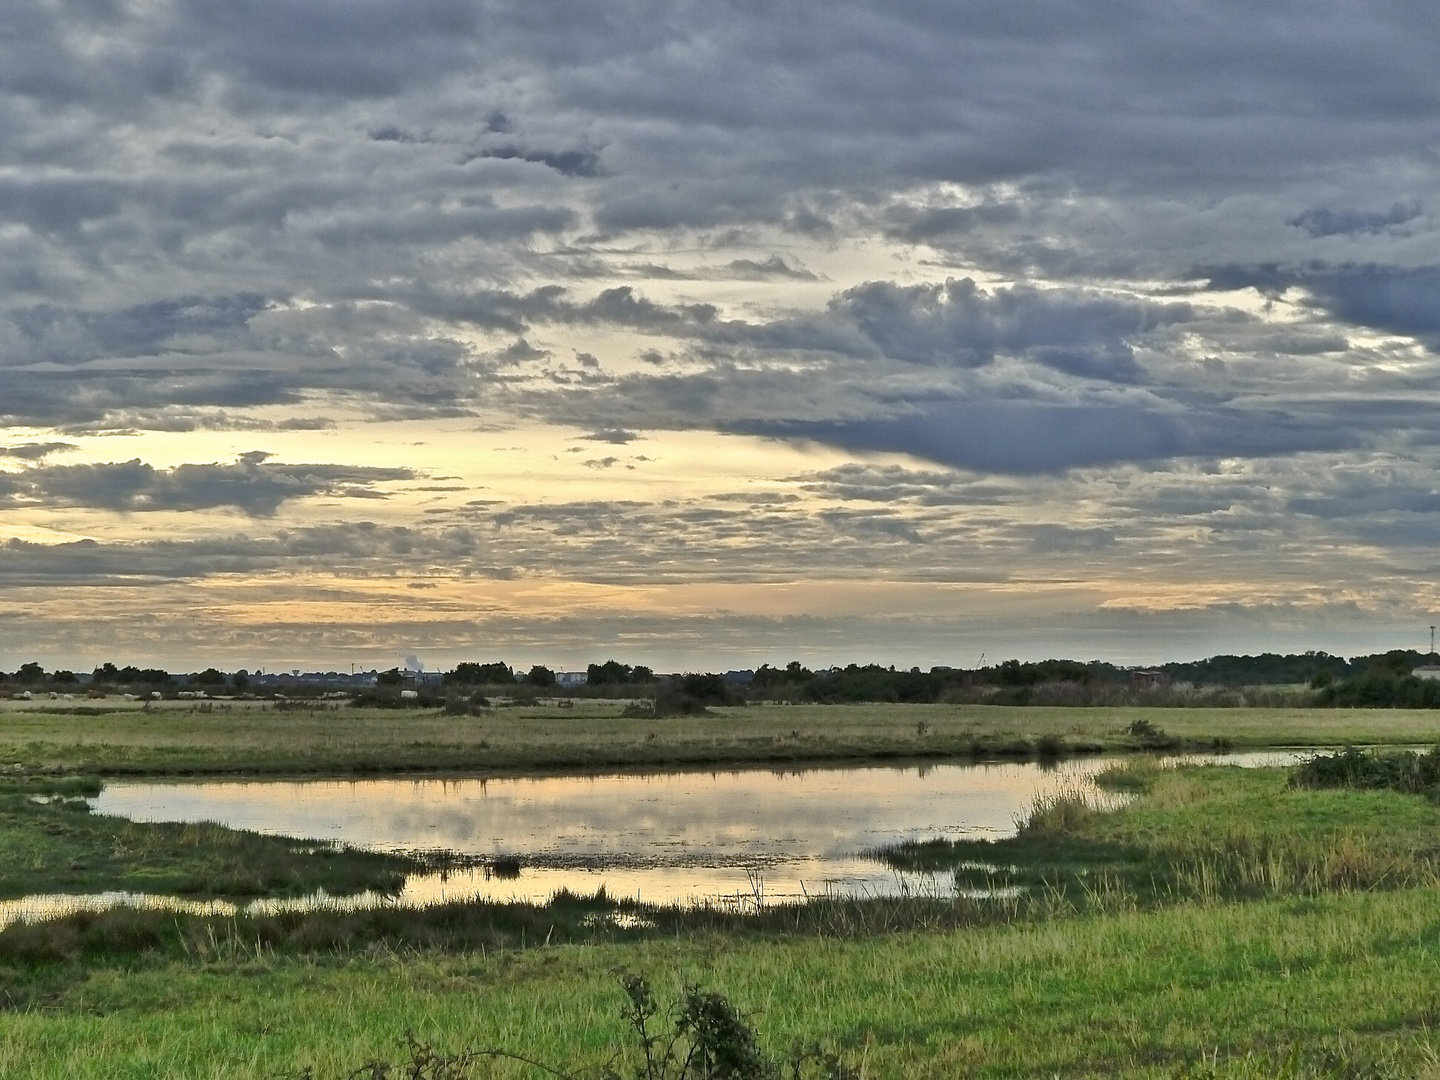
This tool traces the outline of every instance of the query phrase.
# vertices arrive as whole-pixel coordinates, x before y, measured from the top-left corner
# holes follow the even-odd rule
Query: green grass
[[[308,774],[433,770],[491,774],[546,770],[722,764],[765,764],[931,757],[1037,756],[1042,754],[1142,748],[1146,741],[1128,733],[1135,722],[1143,720],[1192,748],[1435,742],[1440,739],[1440,712],[1422,710],[1039,708],[957,705],[763,705],[712,710],[712,715],[658,720],[622,718],[622,702],[580,700],[571,710],[544,705],[494,709],[479,717],[445,715],[442,711],[327,708],[278,711],[257,702],[228,708],[167,703],[163,708],[118,707],[96,714],[58,707],[0,709],[0,762],[29,771],[55,768],[97,774],[275,773]]]
[[[399,890],[407,873],[418,868],[416,862],[392,856],[332,848],[207,824],[139,823],[90,812],[82,796],[98,790],[98,782],[82,778],[0,777],[0,898],[57,892],[80,893],[110,890],[225,897],[306,895],[322,887],[334,895],[373,889],[387,892]]]
[[[755,918],[677,909],[643,911],[655,925],[628,930],[584,918],[614,908],[602,899],[563,898],[552,906],[462,905],[426,912],[328,913],[231,920],[120,912],[9,929],[0,934],[0,988],[13,1004],[0,1029],[0,1074],[9,1077],[179,1077],[346,1076],[369,1060],[400,1061],[399,1037],[407,1030],[445,1050],[499,1046],[565,1067],[596,1069],[623,1045],[616,967],[644,972],[667,1000],[692,983],[718,991],[747,1012],[773,1054],[812,1040],[839,1051],[867,1077],[1194,1076],[1439,1077],[1433,1028],[1440,1019],[1440,923],[1434,838],[1440,831],[1440,809],[1422,797],[1386,791],[1292,789],[1285,769],[1159,768],[1143,762],[1107,780],[1140,795],[1125,808],[1104,813],[1064,795],[1039,806],[1015,840],[945,847],[950,858],[1007,864],[1006,877],[1032,885],[1026,898],[832,902],[768,909]]]
[[[960,931],[840,940],[800,936],[756,939],[704,935],[482,954],[419,953],[304,959],[280,957],[264,950],[206,963],[161,962],[98,970],[42,1010],[10,1014],[0,1026],[0,1074],[14,1079],[277,1077],[313,1068],[317,1077],[343,1077],[369,1059],[399,1060],[399,1036],[408,1029],[446,1049],[497,1045],[570,1067],[599,1068],[624,1041],[615,967],[648,973],[663,1001],[693,982],[723,993],[748,1014],[766,1046],[781,1052],[796,1040],[821,1040],[869,1077],[1204,1076],[1435,1076],[1433,1030],[1440,1017],[1436,969],[1440,916],[1432,891],[1415,889],[1109,915]],[[501,1066],[495,1075],[534,1076]]]
[[[1419,796],[1385,790],[1291,789],[1288,769],[1162,768],[1140,757],[1103,780],[1135,800],[1110,813],[1070,795],[1045,802],[1013,840],[899,848],[891,857],[972,883],[1024,885],[1024,896],[1000,900],[934,897],[767,908],[754,918],[707,911],[639,910],[653,925],[627,929],[594,916],[617,910],[604,899],[564,898],[550,906],[462,904],[428,911],[326,912],[225,920],[140,911],[83,916],[0,931],[0,1034],[0,1076],[50,1080],[62,1077],[347,1077],[370,1060],[400,1061],[406,1030],[444,1050],[501,1047],[591,1075],[625,1045],[616,968],[646,973],[664,1001],[696,983],[723,994],[747,1013],[773,1054],[800,1040],[830,1046],[867,1077],[1440,1077],[1440,865],[1440,807]],[[1068,710],[978,710],[946,707],[737,709],[732,718],[643,723],[595,715],[554,717],[535,712],[463,720],[416,714],[252,713],[191,735],[187,713],[79,718],[32,713],[26,739],[64,750],[67,723],[116,723],[107,743],[81,741],[70,760],[36,760],[6,774],[0,805],[0,881],[29,858],[66,874],[68,854],[90,878],[166,891],[203,861],[211,882],[291,853],[299,872],[331,872],[287,841],[201,826],[140,826],[84,813],[73,804],[95,781],[28,771],[41,765],[72,768],[98,745],[180,756],[205,766],[259,759],[278,769],[334,738],[334,759],[373,765],[403,744],[501,749],[514,766],[586,751],[735,752],[760,740],[843,749],[974,738],[1094,738]],[[1193,739],[1170,711],[1092,711],[1089,722],[1108,725],[1117,741],[1135,718]],[[502,1063],[494,1076],[537,1075]],[[1404,741],[1427,741],[1415,718]]]
[[[1140,795],[1133,804],[1115,812],[1099,813],[1080,795],[1061,796],[1040,805],[1015,837],[996,841],[942,841],[896,846],[879,853],[896,867],[954,873],[958,881],[971,886],[1014,884],[1057,891],[1069,903],[1080,897],[1107,907],[1146,907],[1182,899],[1214,900],[1316,894],[1336,888],[1393,888],[1440,881],[1440,806],[1418,796],[1378,790],[1300,790],[1289,787],[1290,770],[1212,766],[1166,769],[1142,761],[1099,778],[1102,785]]]

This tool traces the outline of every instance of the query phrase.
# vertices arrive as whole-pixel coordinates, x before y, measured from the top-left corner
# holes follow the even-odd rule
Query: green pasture
[[[96,774],[275,773],[347,773],[363,771],[450,770],[475,774],[555,770],[840,761],[919,757],[1024,756],[1146,747],[1130,731],[1141,721],[1188,749],[1432,742],[1440,740],[1440,712],[1421,710],[1071,708],[956,705],[761,705],[714,709],[706,716],[657,719],[624,718],[624,703],[581,699],[567,709],[555,703],[487,709],[480,715],[450,715],[436,709],[357,709],[335,705],[275,707],[272,703],[171,703],[145,709],[138,703],[5,703],[0,710],[0,766],[21,771],[53,769]]]
[[[1188,904],[1151,912],[1084,916],[957,931],[860,938],[697,936],[460,955],[432,951],[290,958],[261,948],[205,963],[147,962],[99,969],[42,1008],[6,1016],[0,1024],[0,1075],[19,1080],[219,1078],[347,1077],[372,1060],[401,1061],[400,1037],[408,1031],[444,1050],[499,1046],[591,1077],[627,1044],[615,968],[645,972],[665,1000],[692,982],[722,993],[748,1013],[764,1044],[780,1054],[793,1042],[819,1040],[867,1077],[1413,1077],[1438,1075],[1434,1028],[1440,1017],[1440,909],[1432,887],[1220,905]],[[488,1076],[539,1077],[538,1071],[503,1064]]]

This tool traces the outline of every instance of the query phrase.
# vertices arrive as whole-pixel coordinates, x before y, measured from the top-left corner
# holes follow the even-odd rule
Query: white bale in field
[[[403,700],[411,700],[418,699],[419,695],[417,691],[413,690],[402,690],[399,697]]]

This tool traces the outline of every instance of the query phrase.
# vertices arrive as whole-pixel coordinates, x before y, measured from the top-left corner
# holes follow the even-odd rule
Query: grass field
[[[868,1077],[1205,1076],[1434,1077],[1440,1000],[1435,968],[1440,925],[1433,893],[1411,890],[1095,917],[1019,926],[853,940],[741,940],[700,936],[668,941],[559,947],[488,956],[431,954],[304,960],[257,954],[207,965],[161,964],[100,971],[46,1010],[9,1015],[0,1026],[0,1074],[20,1080],[298,1077],[304,1069],[337,1080],[371,1059],[400,1060],[399,1038],[407,1029],[447,1050],[498,1045],[593,1075],[624,1042],[614,967],[646,971],[666,998],[691,981],[721,991],[750,1014],[765,1044],[781,1052],[794,1040],[820,1039]],[[534,1077],[538,1072],[501,1067],[495,1075]]]
[[[994,862],[1012,858],[1042,877],[1026,901],[950,901],[958,919],[923,930],[874,934],[872,925],[772,911],[755,920],[690,917],[563,944],[536,945],[536,928],[560,915],[532,908],[528,949],[496,938],[477,948],[477,923],[499,915],[480,907],[444,915],[455,940],[395,937],[284,939],[260,921],[184,920],[152,915],[110,928],[110,949],[78,960],[79,939],[45,926],[0,932],[0,987],[39,981],[50,989],[0,1024],[0,1075],[19,1077],[213,1077],[346,1076],[370,1060],[401,1061],[400,1037],[408,1030],[439,1048],[504,1047],[591,1077],[625,1041],[615,969],[643,972],[666,1000],[691,983],[719,991],[748,1013],[763,1042],[779,1055],[795,1041],[821,1041],[867,1077],[1199,1076],[1440,1077],[1440,917],[1434,844],[1440,809],[1420,797],[1380,792],[1290,790],[1283,770],[1206,768],[1144,773],[1136,803],[1109,814],[1042,805],[1021,837],[969,851]],[[1099,849],[1128,854],[1110,869],[1085,859]],[[1277,853],[1287,853],[1289,871],[1266,874]],[[540,1075],[503,1064],[494,1076]],[[1138,889],[1144,871],[1169,885]]]
[[[170,703],[156,709],[107,703],[87,706],[50,702],[0,709],[0,763],[26,771],[55,768],[90,774],[277,773],[440,770],[486,773],[652,766],[858,760],[904,757],[974,757],[1141,748],[1146,742],[1128,733],[1141,720],[1189,747],[1339,746],[1349,743],[1426,743],[1440,740],[1440,712],[1421,710],[1054,708],[932,705],[770,705],[717,709],[709,716],[655,720],[622,718],[623,703],[579,700],[570,710],[544,705],[490,710],[480,716],[450,716],[438,711],[329,708],[276,710],[268,704],[238,703],[232,707]]]
[[[743,915],[673,909],[640,911],[640,925],[599,918],[617,909],[606,900],[567,900],[542,908],[475,904],[421,912],[323,913],[228,919],[146,912],[72,918],[0,931],[0,1077],[349,1077],[369,1061],[402,1062],[405,1031],[446,1050],[503,1047],[590,1077],[626,1045],[616,968],[646,973],[666,1001],[698,982],[740,1006],[777,1056],[798,1040],[824,1043],[866,1077],[1440,1077],[1440,806],[1392,791],[1290,790],[1285,769],[1158,768],[1142,756],[1106,780],[1137,795],[1132,805],[1103,814],[1075,796],[1043,803],[1013,840],[897,849],[890,858],[937,872],[937,895],[897,901],[830,902]],[[395,880],[399,860],[298,851],[294,842],[211,827],[141,825],[89,815],[76,801],[105,773],[342,773],[414,769],[483,772],[1039,753],[1141,746],[1130,727],[1138,719],[1194,747],[1436,742],[1436,714],[1375,710],[1100,710],[955,706],[755,706],[684,720],[625,720],[613,702],[494,710],[479,717],[378,710],[128,708],[95,713],[54,711],[55,702],[0,713],[0,894],[46,887],[287,894],[323,885],[337,892]],[[1023,894],[989,901],[948,896],[950,874],[962,885],[1020,885]],[[502,1062],[495,1076],[542,1075]]]

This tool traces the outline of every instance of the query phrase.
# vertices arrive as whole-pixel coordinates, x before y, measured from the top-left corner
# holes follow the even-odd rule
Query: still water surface
[[[465,870],[411,875],[398,899],[369,895],[319,903],[421,905],[476,898],[546,902],[558,889],[632,897],[651,903],[719,903],[742,907],[824,894],[874,895],[951,890],[950,880],[900,874],[861,853],[908,839],[1006,837],[1039,797],[1075,789],[1104,804],[1120,798],[1095,789],[1093,775],[1120,759],[1106,757],[1039,763],[913,765],[488,779],[404,779],[111,783],[91,802],[97,812],[143,821],[216,822],[236,828],[384,851],[447,851],[481,864]],[[107,894],[91,897],[32,897],[0,903],[0,923],[73,909],[139,903],[229,913],[234,906]],[[1245,766],[1294,763],[1303,754],[1268,752],[1230,755],[1222,760]],[[250,911],[316,905],[316,900],[256,902]]]

